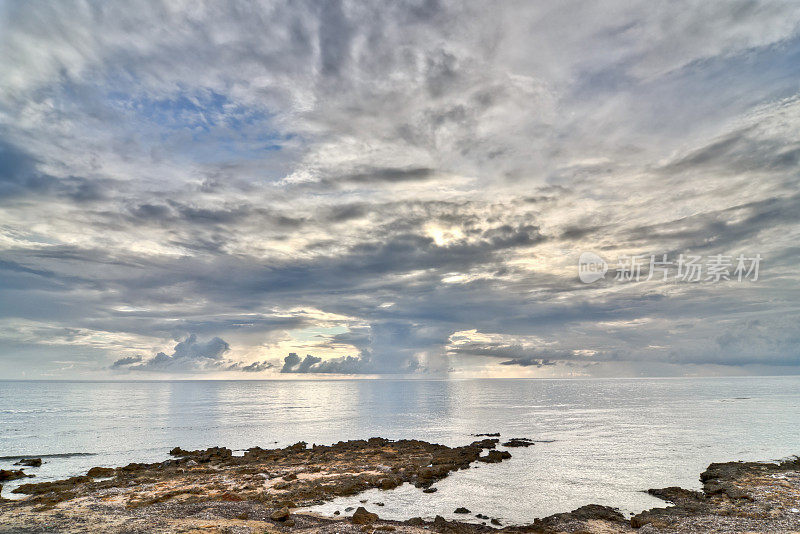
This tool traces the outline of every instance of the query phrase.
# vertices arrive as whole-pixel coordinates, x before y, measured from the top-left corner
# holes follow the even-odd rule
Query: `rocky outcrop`
[[[290,516],[290,512],[288,507],[283,507],[271,513],[270,518],[275,521],[286,521]]]
[[[503,446],[508,447],[528,447],[534,445],[535,443],[534,441],[528,438],[513,438],[503,444]]]
[[[116,473],[116,469],[112,468],[104,467],[92,467],[87,473],[87,477],[97,478],[113,477]]]
[[[482,456],[476,459],[479,461],[486,463],[498,463],[504,460],[509,459],[512,457],[509,452],[505,451],[490,450],[486,456]]]
[[[34,475],[28,475],[23,472],[23,470],[13,470],[0,469],[0,482],[7,481],[15,480],[23,478],[31,477]]]
[[[35,467],[40,467],[43,463],[41,458],[24,458],[17,461],[14,465],[22,466]]]
[[[190,459],[198,463],[224,462],[232,457],[232,452],[230,449],[222,447],[213,447],[203,450],[187,451],[175,446],[169,453],[170,455],[182,458],[187,460]]]
[[[363,507],[358,507],[351,518],[352,523],[362,525],[373,523],[379,519],[379,517],[377,514],[369,512]]]
[[[557,530],[565,528],[565,525],[577,523],[584,523],[588,521],[600,521],[619,524],[627,524],[625,517],[618,509],[601,505],[591,504],[580,507],[570,512],[556,514],[543,518],[534,520],[533,526],[544,529],[548,528],[552,528]]]

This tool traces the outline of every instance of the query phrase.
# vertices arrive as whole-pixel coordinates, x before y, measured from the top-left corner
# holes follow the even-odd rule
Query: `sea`
[[[329,514],[362,504],[386,519],[405,519],[417,516],[468,519],[452,512],[461,506],[509,524],[524,524],[541,517],[592,503],[614,506],[628,514],[665,504],[646,493],[646,489],[673,486],[700,488],[699,475],[711,462],[738,460],[773,461],[800,454],[800,376],[772,377],[621,379],[327,380],[76,382],[60,381],[0,381],[0,468],[9,469],[21,457],[42,457],[42,467],[24,469],[35,477],[21,482],[47,481],[85,473],[91,467],[166,460],[171,448],[197,449],[221,445],[240,452],[251,447],[278,448],[300,441],[319,444],[378,436],[393,439],[413,438],[450,445],[465,445],[477,439],[476,434],[500,432],[502,438],[525,437],[537,441],[532,447],[509,449],[513,458],[498,464],[484,464],[456,472],[435,484],[437,492],[428,494],[408,484],[389,491],[374,490],[312,508],[316,513]],[[10,499],[19,481],[3,483],[2,496]]]

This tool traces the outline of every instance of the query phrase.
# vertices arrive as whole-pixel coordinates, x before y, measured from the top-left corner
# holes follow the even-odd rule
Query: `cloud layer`
[[[67,1],[49,4],[3,3],[0,16],[0,374],[12,377],[90,377],[144,371],[169,375],[247,373],[250,377],[301,374],[508,376],[798,372],[800,186],[800,6],[791,1],[714,3],[582,2],[545,6],[524,2],[486,3],[421,0],[396,2],[290,2],[229,4],[143,1],[115,5]],[[622,254],[763,255],[759,281],[685,284],[659,281],[581,283],[577,277],[578,256],[588,249],[612,262]],[[58,361],[78,362],[66,371]]]

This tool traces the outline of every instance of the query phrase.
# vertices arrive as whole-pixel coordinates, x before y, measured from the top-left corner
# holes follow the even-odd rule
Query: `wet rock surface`
[[[532,446],[536,443],[534,441],[528,438],[513,438],[508,441],[501,444],[506,447],[527,447]]]
[[[133,463],[119,468],[95,467],[85,475],[51,482],[24,484],[13,490],[24,499],[0,502],[0,532],[15,532],[293,532],[369,532],[392,531],[420,534],[427,532],[477,533],[569,532],[598,533],[800,532],[800,512],[796,512],[800,498],[800,461],[794,460],[778,464],[736,463],[711,464],[702,475],[703,492],[673,487],[649,490],[650,494],[665,500],[665,506],[643,512],[628,520],[617,509],[598,505],[586,505],[575,510],[538,519],[525,526],[502,525],[504,521],[490,515],[476,514],[461,506],[456,511],[464,520],[449,520],[442,517],[387,521],[362,506],[344,511],[352,516],[323,517],[297,510],[370,489],[389,490],[407,482],[420,489],[419,499],[431,499],[432,484],[479,461],[490,463],[512,460],[510,452],[497,450],[498,439],[486,438],[462,447],[448,447],[416,440],[371,439],[342,442],[329,446],[299,443],[280,449],[249,448],[241,457],[222,447],[190,452],[176,447],[170,453],[173,459],[153,464]]]
[[[43,463],[41,458],[23,458],[18,461],[13,465],[32,467],[40,467]]]
[[[26,474],[23,470],[12,470],[0,469],[0,482],[7,481],[15,480],[34,476]]]

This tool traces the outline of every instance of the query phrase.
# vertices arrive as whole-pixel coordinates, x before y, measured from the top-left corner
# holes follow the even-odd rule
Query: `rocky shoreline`
[[[472,517],[470,521],[448,521],[441,516],[394,521],[380,519],[379,507],[368,510],[362,506],[329,518],[298,510],[371,489],[390,490],[408,482],[420,489],[420,500],[436,489],[433,485],[453,472],[480,462],[514,461],[510,452],[497,450],[498,437],[487,437],[457,448],[414,440],[393,441],[381,438],[308,446],[304,441],[281,449],[250,448],[241,457],[221,446],[190,452],[177,447],[170,452],[172,459],[152,464],[133,463],[119,468],[95,467],[83,475],[59,481],[23,484],[12,491],[26,496],[18,500],[0,500],[0,533],[45,532],[163,532],[260,533],[271,532],[436,532],[471,533],[494,532],[587,533],[800,532],[800,459],[778,463],[713,463],[701,476],[703,492],[673,487],[648,491],[671,505],[646,511],[628,519],[615,508],[589,504],[571,512],[552,515],[523,526],[503,526],[497,519],[459,507],[454,513]],[[511,447],[527,447],[535,442],[524,438],[512,438],[502,444]]]

